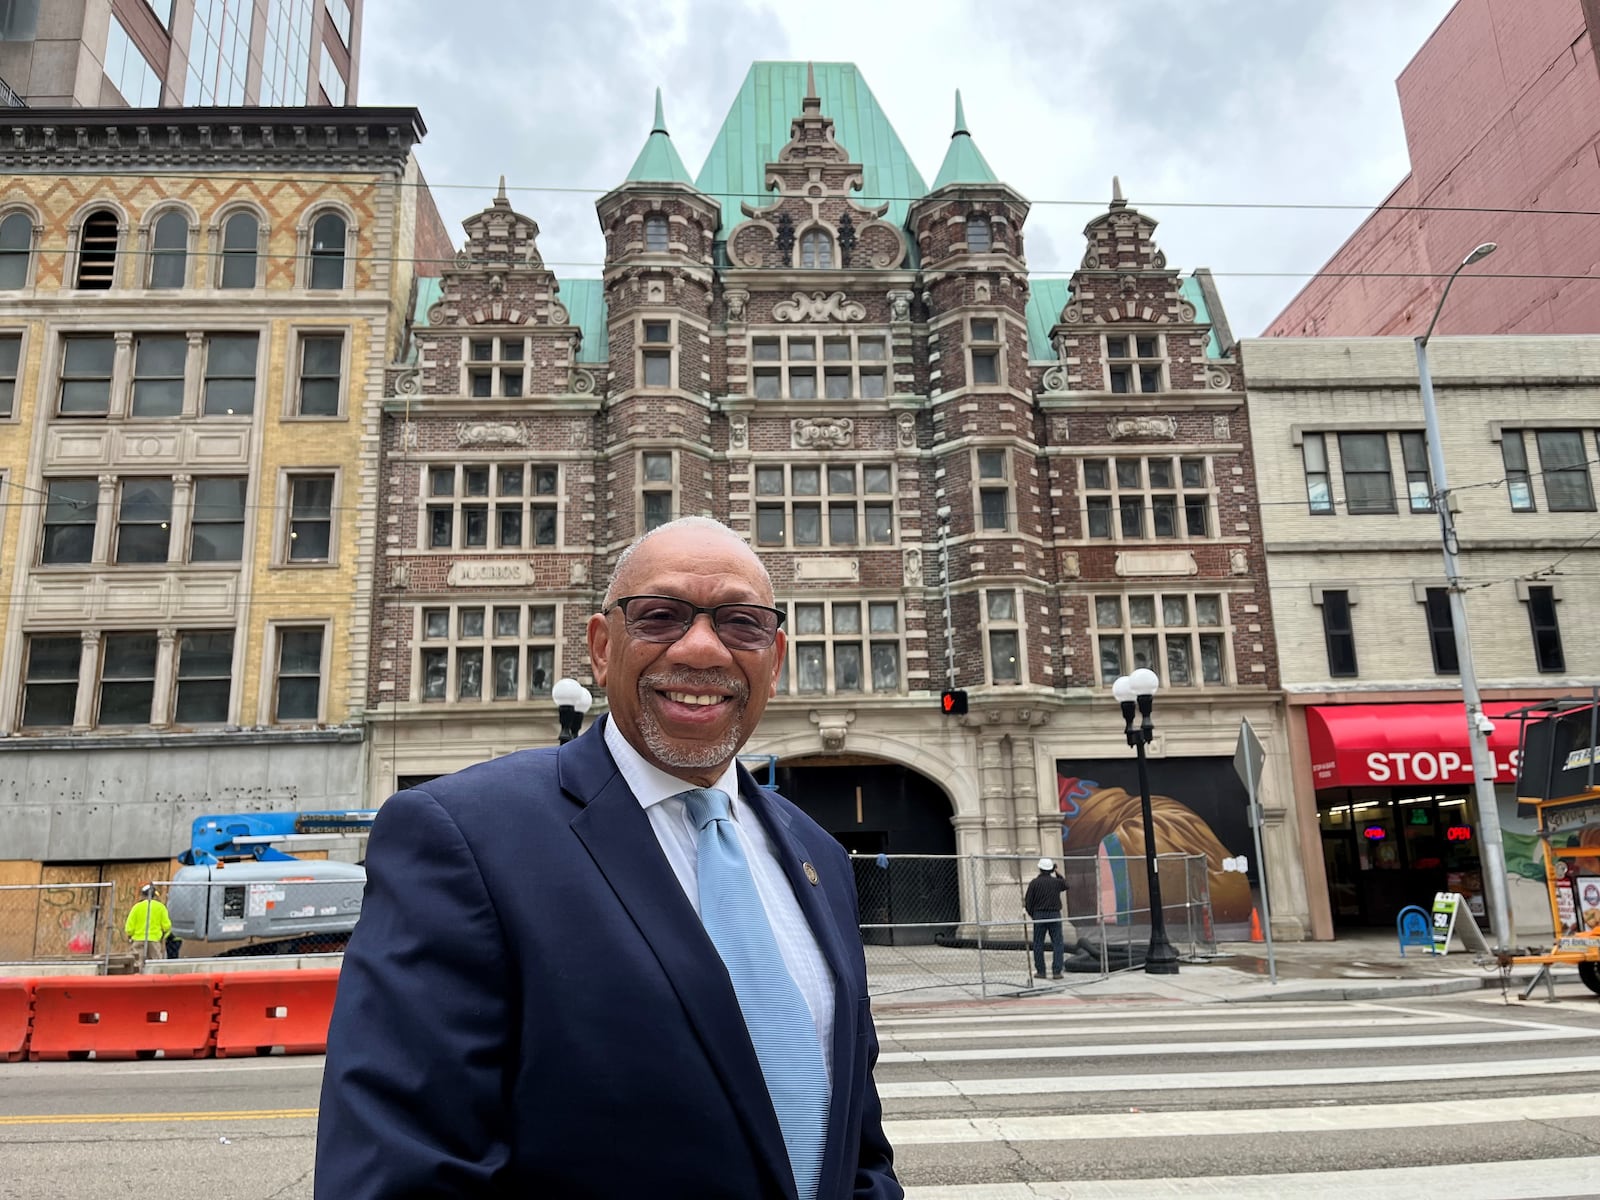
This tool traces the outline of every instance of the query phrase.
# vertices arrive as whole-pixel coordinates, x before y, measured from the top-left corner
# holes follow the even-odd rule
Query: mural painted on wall
[[[1250,880],[1256,876],[1257,863],[1250,861],[1248,877],[1223,870],[1223,859],[1254,854],[1247,819],[1247,795],[1228,758],[1152,760],[1148,763],[1157,853],[1203,854],[1206,858],[1213,919],[1216,923],[1249,921],[1252,905]],[[1058,800],[1063,819],[1063,855],[1067,857],[1105,855],[1110,865],[1118,909],[1145,907],[1147,899],[1143,869],[1125,870],[1117,862],[1118,855],[1142,860],[1145,843],[1135,761],[1129,760],[1057,760]],[[1180,898],[1166,896],[1162,896],[1169,905]]]

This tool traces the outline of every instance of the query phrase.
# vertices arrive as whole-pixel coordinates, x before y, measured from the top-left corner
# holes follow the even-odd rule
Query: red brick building
[[[1244,715],[1271,744],[1279,737],[1275,657],[1241,380],[1208,276],[1179,276],[1152,241],[1155,222],[1116,198],[1087,228],[1084,264],[1069,280],[1029,280],[1025,250],[1028,201],[991,171],[959,115],[945,162],[930,189],[854,66],[764,63],[753,65],[699,174],[689,174],[660,114],[629,177],[597,203],[606,265],[603,280],[557,280],[540,259],[537,224],[501,196],[466,224],[466,246],[418,304],[413,360],[393,367],[384,430],[370,747],[373,800],[400,783],[555,738],[554,679],[590,680],[584,633],[618,551],[641,532],[681,514],[712,514],[748,537],[771,571],[790,640],[779,693],[746,753],[850,848],[864,853],[1140,855],[1143,836],[1123,811],[1135,784],[1111,680],[1142,665],[1160,673],[1156,788],[1173,794],[1160,849],[1207,853],[1219,920],[1249,920],[1249,891],[1220,862],[1248,848],[1242,800],[1228,764]],[[1305,928],[1294,837],[1282,832],[1288,776],[1267,782],[1269,856],[1285,934]],[[956,920],[954,879],[910,894],[865,919]],[[988,885],[1014,911],[1018,864],[1006,863]],[[946,685],[968,691],[971,713],[947,718],[937,700]]]
[[[1450,273],[1478,243],[1496,242],[1498,253],[1459,282],[1437,330],[1443,334],[1563,334],[1600,332],[1600,282],[1591,277],[1600,258],[1600,222],[1585,214],[1600,195],[1600,4],[1592,0],[1460,0],[1396,81],[1412,170],[1264,332],[1265,337],[1416,335],[1424,330]]]

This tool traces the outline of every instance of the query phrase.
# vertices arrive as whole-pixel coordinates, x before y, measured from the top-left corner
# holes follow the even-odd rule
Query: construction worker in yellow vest
[[[133,944],[141,965],[151,959],[166,959],[166,940],[171,932],[171,922],[166,906],[156,898],[154,884],[146,884],[140,890],[141,900],[132,906],[125,923],[125,933]]]

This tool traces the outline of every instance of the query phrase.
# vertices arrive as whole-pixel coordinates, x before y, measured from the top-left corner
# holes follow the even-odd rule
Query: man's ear
[[[597,686],[604,687],[606,682],[610,638],[608,619],[597,612],[589,618],[586,631],[593,675]]]
[[[774,646],[776,651],[773,663],[772,675],[768,699],[776,697],[778,690],[778,682],[786,653],[786,633],[780,628],[776,634]]]

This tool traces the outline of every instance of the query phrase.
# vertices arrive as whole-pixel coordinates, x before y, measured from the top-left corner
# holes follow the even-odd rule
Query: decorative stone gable
[[[863,169],[836,140],[833,120],[823,114],[812,76],[799,115],[792,121],[790,141],[780,150],[777,160],[767,165],[766,184],[778,197],[766,205],[745,202],[740,208],[747,219],[736,227],[728,239],[728,254],[733,267],[812,267],[807,234],[820,233],[826,235],[829,267],[887,269],[899,268],[906,261],[908,246],[902,232],[883,219],[889,208],[887,203],[869,207],[850,198],[864,186]]]
[[[1138,372],[1138,341],[1107,342],[1107,338],[1139,339],[1140,335],[1158,335],[1158,359],[1163,365],[1161,391],[1226,390],[1232,378],[1223,366],[1205,359],[1209,326],[1200,322],[1195,306],[1183,293],[1178,270],[1171,268],[1152,237],[1158,222],[1128,206],[1119,180],[1113,178],[1113,196],[1108,209],[1085,226],[1087,244],[1080,268],[1072,275],[1070,295],[1050,335],[1060,363],[1046,372],[1043,382],[1046,393],[1107,390],[1110,374],[1118,365],[1108,360],[1108,351],[1125,350],[1132,358],[1127,369]]]
[[[545,267],[537,247],[538,223],[511,209],[502,177],[500,189],[490,207],[463,221],[467,244],[457,253],[453,268],[441,273],[441,297],[428,311],[429,326],[496,325],[568,325],[570,315],[557,299],[558,286],[553,274]]]

